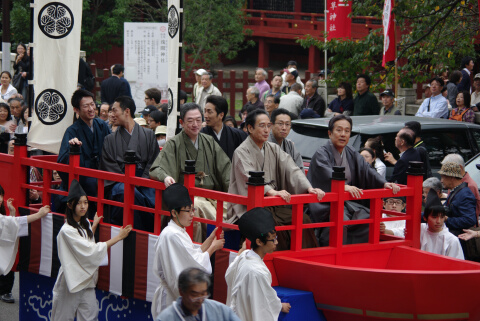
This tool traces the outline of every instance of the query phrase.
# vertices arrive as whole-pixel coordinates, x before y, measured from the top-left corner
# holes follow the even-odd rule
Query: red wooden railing
[[[330,222],[304,224],[302,220],[304,204],[318,202],[315,195],[309,194],[293,195],[289,204],[279,197],[264,197],[264,186],[248,185],[248,196],[242,196],[195,187],[195,173],[186,173],[184,183],[192,197],[199,196],[217,200],[217,217],[216,221],[194,217],[194,221],[219,226],[218,234],[225,228],[238,230],[238,226],[223,222],[223,203],[228,202],[246,205],[248,210],[257,207],[292,205],[292,225],[275,227],[278,231],[287,230],[292,231],[290,255],[297,255],[301,253],[335,254],[340,257],[343,252],[358,251],[358,250],[391,248],[400,245],[405,245],[419,248],[422,189],[422,174],[409,175],[407,185],[402,187],[397,196],[405,196],[407,200],[406,213],[387,212],[398,217],[382,218],[382,199],[392,195],[392,191],[387,189],[365,190],[361,199],[370,199],[370,218],[344,222],[344,201],[354,200],[350,194],[344,191],[344,180],[332,179],[331,192],[327,193],[321,202],[331,202]],[[6,191],[5,200],[13,196],[17,207],[26,204],[26,196],[29,189],[35,189],[43,192],[43,205],[49,205],[52,194],[67,195],[67,193],[51,188],[56,182],[51,182],[52,170],[68,173],[70,182],[80,176],[88,176],[98,178],[98,197],[89,197],[89,200],[97,203],[98,215],[103,217],[103,204],[123,207],[123,225],[133,224],[133,210],[154,213],[154,233],[158,235],[161,229],[161,215],[171,215],[162,209],[162,190],[166,189],[163,183],[149,179],[135,177],[135,164],[125,164],[125,174],[118,174],[79,167],[80,154],[70,154],[70,165],[60,164],[52,161],[52,157],[27,157],[27,146],[19,143],[14,146],[14,155],[0,154],[0,169],[6,175],[0,176],[0,183]],[[330,227],[330,243],[328,247],[302,250],[302,237],[303,229]],[[343,226],[369,223],[369,241],[365,244],[343,245]],[[390,237],[385,241],[380,240],[380,222],[406,219],[406,239]],[[133,198],[134,186],[144,186],[156,189],[156,208],[150,208],[134,205]],[[105,180],[125,183],[124,203],[105,199],[103,192]],[[43,183],[27,183],[27,174],[29,165],[43,170]],[[186,230],[191,236],[193,233],[193,225]],[[275,256],[285,252],[274,252]]]

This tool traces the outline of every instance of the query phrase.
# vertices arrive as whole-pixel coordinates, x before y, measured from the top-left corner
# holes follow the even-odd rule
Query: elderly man
[[[424,181],[422,186],[423,190],[423,199],[424,203],[430,190],[433,189],[438,196],[443,205],[444,204],[448,196],[447,194],[442,191],[443,187],[441,182],[440,181],[437,177],[430,177]]]
[[[383,106],[380,111],[380,115],[402,115],[401,111],[394,105],[395,97],[393,91],[388,89],[386,90],[380,94],[380,96]]]
[[[369,91],[371,83],[371,78],[365,74],[361,74],[357,76],[356,88],[358,92],[354,99],[354,105],[353,116],[372,115],[378,115],[380,111],[378,101],[374,94]]]
[[[275,75],[272,80],[271,83],[271,89],[270,89],[263,94],[263,99],[262,101],[264,102],[267,96],[270,95],[274,95],[275,99],[277,97],[279,98],[284,95],[286,94],[280,90],[283,82],[281,75]]]
[[[449,154],[442,160],[442,164],[445,162],[452,162],[457,164],[460,166],[462,177],[463,175],[461,182],[466,182],[468,187],[472,192],[476,200],[476,210],[477,222],[480,212],[480,195],[477,184],[476,183],[471,177],[468,172],[465,171],[465,162],[462,156],[458,154]]]
[[[181,272],[178,278],[178,288],[181,296],[170,306],[160,313],[155,320],[160,321],[210,320],[223,321],[241,321],[230,308],[223,304],[213,300],[207,299],[209,295],[209,288],[211,283],[210,276],[200,269],[191,267]]]
[[[218,96],[222,96],[221,92],[219,90],[216,86],[212,84],[212,80],[213,76],[211,73],[206,73],[201,76],[201,81],[202,89],[200,93],[196,98],[196,103],[200,106],[202,111],[204,109],[207,97],[213,95]]]
[[[297,83],[293,83],[288,93],[288,94],[280,98],[280,101],[279,108],[283,108],[287,110],[293,115],[295,115],[297,118],[301,111],[302,105],[304,101],[303,97],[301,96],[302,90],[302,86]]]
[[[311,79],[305,83],[305,98],[301,107],[302,112],[301,114],[301,118],[316,118],[325,116],[326,105],[324,100],[317,92],[318,84],[316,80]]]
[[[201,132],[210,135],[216,141],[231,160],[233,157],[234,150],[247,138],[247,134],[241,130],[224,125],[223,122],[228,112],[228,103],[225,98],[218,96],[208,96],[205,107],[205,117],[206,127],[202,128]]]
[[[105,137],[102,150],[99,169],[113,173],[124,174],[125,170],[125,155],[128,150],[134,151],[136,159],[136,167],[135,176],[139,177],[148,178],[151,165],[157,156],[159,152],[158,144],[154,133],[152,130],[139,126],[134,120],[136,107],[132,98],[124,96],[116,98],[112,107],[113,117],[113,125],[118,127],[115,132]],[[155,193],[154,189],[138,186],[134,189],[135,195],[135,204],[150,207],[154,207],[155,201]],[[153,214],[135,211],[134,228],[150,231],[153,231]],[[108,189],[111,199],[118,201],[123,202],[124,192],[124,184],[111,181],[106,181],[104,186]],[[110,214],[112,224],[123,225],[123,211],[117,207],[113,207]]]
[[[108,116],[108,111],[110,106],[108,103],[104,102],[102,102],[100,106],[99,118],[106,122],[108,125],[109,121]]]
[[[310,167],[307,176],[313,187],[329,192],[331,191],[331,183],[333,168],[335,166],[340,166],[345,168],[345,191],[350,193],[353,198],[360,198],[363,193],[363,189],[378,189],[383,188],[392,189],[394,194],[398,193],[399,187],[395,184],[389,183],[369,165],[361,155],[351,147],[348,144],[350,138],[352,126],[352,119],[348,116],[341,114],[330,119],[328,127],[328,133],[330,140],[316,151],[311,160]],[[329,221],[330,209],[323,204],[319,203],[309,203],[310,213],[313,221],[318,222],[324,222]],[[320,242],[322,246],[328,245],[329,233],[328,228],[325,228],[320,231]],[[353,236],[352,231],[347,234],[347,230],[345,227],[344,242],[354,242],[354,239],[349,240],[348,237]]]
[[[195,102],[196,102],[197,97],[199,97],[201,93],[202,87],[201,80],[201,76],[208,73],[207,72],[205,69],[199,69],[194,72],[196,82],[193,87],[192,96],[192,101]]]
[[[409,161],[422,161],[419,152],[414,148],[415,140],[415,135],[414,131],[408,128],[402,128],[397,134],[395,138],[395,146],[400,152],[400,159],[395,162],[394,170],[390,179],[391,182],[395,182],[399,184],[407,185],[407,177],[406,173],[409,166]],[[385,157],[388,161],[390,158]]]
[[[229,186],[230,178],[231,164],[230,160],[218,143],[217,144],[212,136],[200,133],[202,122],[202,113],[200,107],[194,103],[187,103],[182,106],[180,113],[180,123],[183,129],[180,133],[167,141],[158,157],[153,164],[150,170],[150,178],[163,182],[167,187],[177,182],[183,184],[184,180],[184,169],[186,160],[196,160],[195,169],[197,173],[195,180],[195,186],[202,188],[226,192]],[[216,200],[208,199],[201,197],[195,197],[194,202],[196,210],[196,216],[214,220],[216,219]],[[206,226],[202,230],[202,226],[197,222],[194,227],[194,240],[200,242],[206,238]]]
[[[476,201],[475,197],[469,188],[467,183],[462,181],[463,177],[461,167],[459,164],[452,162],[443,162],[441,169],[438,173],[441,175],[441,181],[444,188],[451,190],[447,198],[445,205],[448,209],[447,215],[445,223],[449,229],[451,233],[457,236],[463,232],[463,229],[468,229],[472,227],[476,224]]]
[[[309,193],[317,195],[318,200],[322,199],[325,194],[321,189],[313,188],[306,178],[303,172],[295,163],[290,155],[281,150],[279,145],[268,142],[270,129],[272,125],[266,111],[257,109],[248,114],[245,121],[249,136],[236,150],[234,154],[228,192],[234,194],[247,196],[247,182],[250,171],[263,171],[266,184],[263,192],[267,196],[279,196],[288,203],[292,194],[302,194]],[[288,206],[267,207],[273,215],[277,225],[291,225],[292,209]],[[246,211],[246,205],[228,203],[228,218],[233,222],[240,218]],[[286,250],[290,248],[290,233],[283,231],[279,234],[279,250]],[[303,232],[303,247],[315,247],[316,243],[312,230]],[[309,222],[308,216],[304,215],[304,222]]]
[[[289,154],[292,158],[299,168],[303,170],[303,162],[302,158],[300,154],[295,148],[294,144],[291,140],[286,138],[289,134],[291,129],[291,124],[292,118],[290,113],[286,109],[280,108],[273,111],[270,118],[272,125],[272,129],[268,141],[279,145],[283,151]]]
[[[443,87],[443,81],[440,77],[436,77],[431,79],[430,83],[431,97],[425,99],[419,108],[415,116],[419,117],[440,118],[448,118],[448,102],[446,98],[441,94],[441,90]]]
[[[260,99],[263,103],[264,100],[262,95],[269,90],[270,90],[270,87],[266,81],[267,76],[267,72],[263,69],[261,68],[257,68],[255,74],[255,82],[256,80],[255,86],[259,91],[259,95]]]
[[[254,208],[243,215],[238,224],[240,232],[251,241],[251,250],[246,250],[243,248],[239,251],[238,255],[228,268],[225,277],[228,286],[227,299],[227,305],[231,307],[236,314],[244,321],[277,321],[281,311],[288,314],[290,309],[290,304],[285,302],[283,304],[278,297],[276,292],[272,287],[272,277],[270,272],[263,260],[266,254],[270,254],[274,252],[276,248],[277,240],[275,228],[275,221],[270,212],[263,208]]]
[[[12,117],[12,122],[9,126],[9,128],[10,132],[15,133],[26,133],[27,128],[25,123],[23,122],[22,117],[22,110],[24,103],[24,101],[20,98],[9,98],[8,102],[10,106]]]
[[[260,95],[260,92],[258,88],[254,86],[250,87],[249,87],[246,92],[246,97],[248,101],[248,104],[253,106],[256,108],[260,108],[264,109],[264,103],[259,99]]]
[[[266,96],[264,104],[265,109],[270,117],[271,117],[273,111],[277,109],[278,108],[278,104],[275,103],[275,97],[273,94],[271,95]]]

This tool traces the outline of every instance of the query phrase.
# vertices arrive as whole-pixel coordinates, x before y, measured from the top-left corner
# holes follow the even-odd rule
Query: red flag
[[[327,8],[328,12],[327,19],[327,34],[328,32],[327,41],[335,38],[351,38],[351,18],[347,16],[351,13],[351,7],[352,3],[351,0],[327,0]]]
[[[383,15],[384,44],[384,50],[383,55],[382,66],[385,67],[386,62],[395,60],[395,47],[394,22],[394,17],[392,12],[393,4],[393,0],[385,0]]]

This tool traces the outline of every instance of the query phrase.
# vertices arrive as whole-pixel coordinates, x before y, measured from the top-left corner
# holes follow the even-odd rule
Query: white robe
[[[242,321],[277,321],[282,308],[281,302],[271,285],[272,281],[272,277],[270,272],[265,264],[258,254],[251,250],[245,250],[232,262],[227,270],[225,277],[228,288],[226,304],[232,308]]]
[[[453,234],[449,232],[448,228],[444,226],[442,231],[436,233],[429,231],[427,223],[421,223],[421,233],[420,237],[421,249],[422,250],[441,255],[443,255],[459,259],[464,259],[464,255],[459,239]]]
[[[384,222],[385,226],[387,230],[391,230],[394,234],[394,236],[401,237],[405,238],[404,229],[405,231],[406,221],[404,220],[400,220],[396,221],[390,221]],[[382,214],[383,219],[384,218],[389,217],[385,214]]]
[[[28,236],[28,227],[27,216],[17,217],[6,216],[0,214],[0,275],[5,275],[9,273],[15,261],[18,247],[18,238],[24,236]]]
[[[107,254],[107,244],[104,242],[95,243],[95,239],[88,239],[85,231],[85,237],[80,235],[77,229],[65,222],[57,236],[57,241],[58,255],[61,265],[56,282],[53,289],[52,320],[73,320],[73,316],[77,315],[77,319],[86,320],[95,319],[98,312],[94,289],[98,279],[98,266],[104,265]]]
[[[203,252],[200,248],[195,246],[186,231],[171,220],[166,228],[161,233],[155,245],[155,254],[153,266],[153,271],[160,278],[160,283],[155,292],[152,302],[152,308],[151,310],[154,321],[159,313],[174,302],[180,295],[178,287],[178,277],[183,270],[187,268],[193,267],[201,269],[209,274],[213,273],[210,261],[210,256],[207,251]]]

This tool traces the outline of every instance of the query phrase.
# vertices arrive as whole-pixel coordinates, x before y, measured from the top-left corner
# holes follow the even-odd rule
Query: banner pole
[[[325,80],[325,85],[324,89],[325,97],[325,103],[328,107],[328,91],[327,87],[328,67],[327,63],[328,63],[327,55],[328,53],[326,48],[325,46],[324,54],[324,64],[325,68],[324,72]],[[328,12],[327,7],[327,0],[324,0],[324,35],[325,45],[327,44],[327,16]]]

